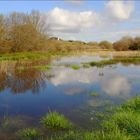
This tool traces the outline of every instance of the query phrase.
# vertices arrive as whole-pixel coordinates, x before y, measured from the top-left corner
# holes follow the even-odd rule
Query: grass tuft
[[[92,92],[90,95],[90,96],[99,97],[99,94],[95,92]]]
[[[49,114],[45,116],[41,119],[41,123],[47,128],[56,129],[68,129],[72,128],[72,124],[68,119],[64,117],[65,116],[56,112],[50,112]]]
[[[39,134],[37,130],[34,128],[26,128],[24,129],[19,131],[19,133],[18,133],[20,137],[31,140],[37,138]]]
[[[76,65],[71,65],[71,68],[75,70],[79,70],[80,68],[80,66]]]

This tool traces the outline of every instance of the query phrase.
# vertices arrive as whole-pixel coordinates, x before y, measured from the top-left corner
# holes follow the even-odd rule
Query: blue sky
[[[114,0],[106,1],[98,1],[100,0],[88,1],[85,0],[81,1],[72,0],[74,1],[63,0],[59,1],[60,0],[40,1],[14,1],[10,0],[12,1],[0,1],[0,13],[7,14],[14,11],[25,12],[31,12],[33,9],[41,11],[47,15],[49,15],[46,21],[50,21],[49,22],[51,26],[52,34],[53,36],[57,36],[64,39],[69,39],[89,41],[93,41],[108,40],[113,41],[118,39],[122,37],[123,36],[130,35],[135,37],[140,35],[140,11],[139,13],[140,5],[140,1],[112,1]]]

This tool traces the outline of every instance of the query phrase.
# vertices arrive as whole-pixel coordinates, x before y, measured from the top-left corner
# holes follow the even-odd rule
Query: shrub
[[[101,41],[99,44],[99,46],[103,49],[112,49],[113,47],[111,42],[107,41]]]

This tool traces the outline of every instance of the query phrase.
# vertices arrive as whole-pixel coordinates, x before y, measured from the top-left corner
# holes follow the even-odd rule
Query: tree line
[[[140,50],[140,37],[136,37],[134,38],[127,36],[124,37],[120,39],[120,40],[113,43],[113,48],[118,51],[122,51],[133,50]]]
[[[102,49],[122,51],[131,50],[140,50],[140,37],[136,37],[134,38],[126,36],[119,40],[113,43],[105,40],[106,41],[96,42],[91,42],[73,41],[71,40],[67,41],[61,40],[57,40],[57,38],[53,38],[53,40],[49,35],[49,30],[51,25],[49,25],[47,20],[47,16],[42,13],[38,11],[33,10],[31,13],[24,13],[14,12],[8,15],[4,15],[0,14],[0,53],[30,51],[35,51],[39,50],[52,51],[54,52],[59,51],[69,52],[70,51],[92,49]]]

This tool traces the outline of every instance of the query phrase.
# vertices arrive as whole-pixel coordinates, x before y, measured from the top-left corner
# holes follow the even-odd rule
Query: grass
[[[2,128],[5,128],[3,129],[8,128],[9,124],[9,120],[7,116],[5,115],[4,114],[3,120],[1,124]]]
[[[118,108],[121,110],[129,111],[133,112],[131,111],[135,112],[140,113],[140,97],[138,96],[137,95],[134,99],[130,100],[125,104],[120,107],[122,108]]]
[[[98,93],[94,92],[93,92],[89,95],[91,96],[98,97],[100,95]]]
[[[7,60],[17,61],[18,60],[32,60],[45,59],[50,57],[52,55],[50,53],[36,52],[20,52],[22,53],[17,53],[3,54],[0,55],[0,61]]]
[[[33,68],[38,70],[45,71],[52,69],[51,68],[51,66],[49,65],[45,66],[39,65],[35,66],[33,66]]]
[[[85,63],[84,65],[83,63],[83,68],[90,68],[90,65]]]
[[[80,132],[74,131],[70,131],[66,133],[62,136],[55,136],[54,139],[57,140],[93,140],[94,136],[94,133],[88,132]]]
[[[98,130],[92,130],[78,129],[72,129],[73,127],[72,123],[66,118],[63,115],[56,112],[51,112],[43,117],[42,116],[41,122],[45,128],[47,128],[50,133],[51,130],[51,135],[47,136],[49,134],[45,132],[43,132],[44,128],[40,130],[41,134],[34,128],[26,128],[19,131],[18,134],[21,138],[23,138],[27,140],[55,140],[140,140],[140,97],[136,95],[136,97],[128,101],[124,104],[117,108],[112,111],[115,113],[107,114],[103,114],[99,113],[95,116],[99,118],[103,118],[102,121],[103,119],[102,127]],[[55,131],[57,130],[66,130],[64,131]],[[7,123],[6,121],[6,125],[7,127]],[[5,117],[4,120],[5,122]]]
[[[108,118],[110,119],[105,121],[104,121],[102,125],[102,130],[89,132],[76,132],[72,131],[67,133],[62,136],[59,136],[58,140],[140,140],[140,114],[139,109],[140,111],[140,97],[137,97],[129,101],[120,107],[116,109],[116,113]]]
[[[79,70],[80,68],[80,66],[76,65],[71,65],[71,68],[75,70]]]
[[[130,64],[131,63],[136,64],[140,64],[140,57],[132,57],[128,58],[124,57],[126,58],[115,58],[107,60],[95,61],[94,61],[87,63],[83,63],[83,65],[88,64],[86,65],[101,67],[109,65],[112,65],[117,63]]]
[[[118,128],[120,131],[121,132],[125,131],[126,135],[128,135],[132,137],[134,137],[135,140],[139,140],[140,138],[140,107],[139,109],[140,105],[140,97],[135,97],[135,98],[129,101],[117,109],[116,113],[110,118],[110,121],[105,121],[103,124],[104,129],[110,131],[115,130],[113,129]]]
[[[35,140],[38,136],[39,135],[38,131],[34,128],[26,128],[24,129],[19,131],[18,134],[20,137],[31,140]]]
[[[41,123],[43,124],[45,128],[58,129],[68,129],[72,128],[72,124],[68,119],[64,117],[65,116],[56,112],[49,112],[49,114],[45,116],[41,119]]]
[[[55,140],[132,140],[132,137],[131,136],[127,136],[125,132],[121,133],[119,129],[114,129],[116,130],[111,131],[108,133],[106,133],[102,131],[96,131],[98,132],[91,131],[93,132],[87,131],[88,132],[82,131],[79,132],[75,131],[71,131],[66,133],[62,136],[57,136],[54,138],[52,139]]]

